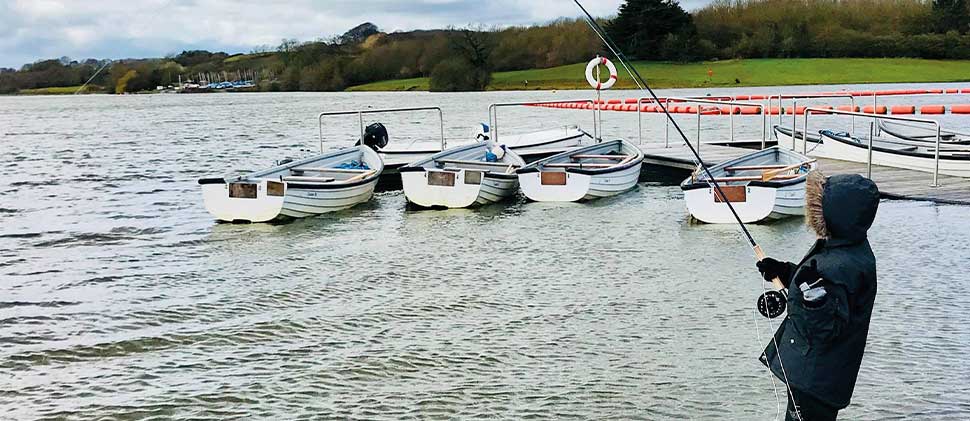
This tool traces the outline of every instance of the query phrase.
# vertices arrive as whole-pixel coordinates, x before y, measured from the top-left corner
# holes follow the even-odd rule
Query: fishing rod
[[[649,86],[646,81],[639,73],[634,66],[628,64],[628,60],[622,52],[616,47],[615,43],[578,0],[574,0],[575,4],[583,11],[587,18],[587,22],[608,48],[618,59],[623,67],[630,73],[638,87],[642,90],[646,90],[666,116],[691,152],[699,168],[701,168],[707,177],[707,181],[726,205],[752,248],[758,260],[763,260],[766,256],[760,246],[755,240],[737,213],[734,206],[722,189],[720,185],[704,162],[679,125],[669,112],[666,106]],[[758,298],[758,309],[765,317],[774,318],[782,314],[787,306],[787,298],[784,284],[776,277],[771,282],[777,289],[766,291]]]
[[[692,154],[699,168],[706,174],[708,183],[727,206],[742,232],[752,248],[756,257],[760,261],[767,257],[737,213],[732,203],[724,193],[720,185],[704,162],[679,125],[646,81],[629,61],[612,39],[587,10],[578,0],[573,0],[586,16],[587,23],[605,45],[617,58],[633,79],[639,88],[648,92],[650,96],[663,112]],[[758,299],[758,309],[761,314],[769,319],[773,319],[784,313],[787,303],[786,288],[778,277],[774,277],[771,282],[775,289],[771,290],[765,289]],[[794,403],[786,369],[781,361],[781,369],[786,387]],[[776,337],[772,335],[772,341],[776,350],[780,353]],[[795,414],[799,420],[804,420],[796,404]]]

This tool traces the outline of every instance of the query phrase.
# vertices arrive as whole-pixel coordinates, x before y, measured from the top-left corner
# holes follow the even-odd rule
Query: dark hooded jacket
[[[879,192],[872,181],[858,175],[837,175],[826,179],[814,172],[809,178],[806,188],[806,218],[820,238],[798,265],[792,264],[791,279],[785,280],[789,292],[788,313],[761,357],[762,362],[780,379],[796,390],[811,395],[823,402],[840,409],[849,405],[865,349],[876,292],[876,261],[867,239],[867,232],[874,220],[879,202]],[[801,290],[792,279],[799,279],[799,272],[810,266],[814,260],[827,294],[821,306],[807,306]]]

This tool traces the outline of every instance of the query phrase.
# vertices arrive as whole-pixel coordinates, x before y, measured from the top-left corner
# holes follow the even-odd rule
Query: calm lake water
[[[0,98],[0,387],[0,419],[283,419],[530,418],[615,419],[774,419],[784,386],[772,381],[756,358],[776,326],[757,316],[754,303],[762,285],[751,254],[735,227],[690,224],[678,187],[650,181],[622,197],[585,204],[506,203],[476,210],[408,211],[401,191],[380,192],[371,202],[345,212],[281,225],[219,225],[204,211],[196,178],[264,167],[281,158],[305,155],[317,144],[317,112],[356,108],[437,105],[444,109],[446,135],[454,143],[467,139],[475,123],[486,120],[488,103],[585,98],[589,92],[514,92],[467,94],[241,94]],[[884,200],[870,235],[879,269],[879,290],[868,347],[852,406],[843,413],[845,419],[970,419],[970,301],[964,272],[970,260],[970,207]],[[801,220],[750,227],[770,255],[798,260],[813,241]],[[591,130],[590,112],[528,109],[501,110],[501,133],[576,124]],[[393,143],[437,139],[435,115],[375,116],[387,124]],[[325,133],[332,147],[351,143],[357,130],[357,119],[326,119]],[[606,133],[636,140],[635,114],[604,113]],[[738,137],[760,136],[760,118],[738,119]],[[646,141],[662,141],[663,127],[655,115],[646,119]],[[724,119],[705,120],[704,129],[713,138],[729,126]],[[804,92],[832,87],[744,89],[735,92]],[[967,128],[967,118],[944,116],[947,127]],[[942,103],[938,97],[919,99],[916,103]],[[636,96],[631,92],[610,92],[609,97]],[[967,96],[953,96],[951,102],[970,102]],[[697,95],[708,91],[686,90],[675,93]],[[692,134],[693,118],[682,118]]]

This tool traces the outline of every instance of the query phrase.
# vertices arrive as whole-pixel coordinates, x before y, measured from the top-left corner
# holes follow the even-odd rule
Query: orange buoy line
[[[812,108],[822,108],[831,110],[863,112],[864,113],[904,115],[920,114],[927,115],[954,114],[970,114],[970,104],[934,105],[919,106],[909,105],[880,105],[876,107],[869,105],[863,107],[855,106],[841,105],[834,107],[830,105],[817,105]],[[593,110],[654,113],[663,113],[662,108],[651,101],[639,101],[634,98],[623,100],[615,99],[586,102],[559,102],[529,105],[537,107],[583,110]],[[763,108],[752,106],[720,106],[704,105],[699,107],[680,100],[671,100],[667,105],[667,111],[677,114],[727,115],[761,115]],[[770,115],[804,115],[807,107],[803,106],[794,107],[782,107],[773,106],[764,108],[764,112]],[[825,114],[820,111],[814,111],[813,114]]]
[[[672,100],[667,104],[668,112],[678,114],[727,115],[760,115],[764,112],[770,115],[804,115],[808,107],[804,106],[793,107],[789,106],[785,107],[772,106],[768,107],[744,106],[737,106],[685,105],[690,102]],[[818,105],[811,108],[818,108],[879,114],[908,115],[918,114],[927,115],[958,114],[970,114],[970,104],[954,104],[949,106],[943,105],[924,105],[918,107],[914,105],[871,106],[855,107],[843,105],[837,106]],[[642,101],[643,105],[639,105],[637,99],[618,100],[612,100],[533,104],[529,106],[564,109],[598,110],[607,111],[655,113],[662,113],[661,105],[653,105],[653,101]],[[813,114],[825,114],[820,111],[813,111]]]

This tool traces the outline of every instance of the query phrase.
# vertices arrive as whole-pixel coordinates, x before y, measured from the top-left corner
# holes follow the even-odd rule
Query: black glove
[[[813,259],[809,264],[801,267],[793,280],[802,292],[805,306],[811,308],[817,308],[822,306],[825,302],[827,298],[827,291],[825,288],[823,279],[817,268],[817,261]]]
[[[771,282],[776,277],[780,279],[783,284],[787,287],[791,278],[794,265],[792,263],[779,261],[769,257],[767,257],[757,262],[757,267],[766,281]]]

